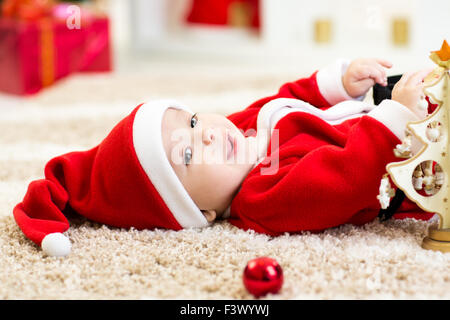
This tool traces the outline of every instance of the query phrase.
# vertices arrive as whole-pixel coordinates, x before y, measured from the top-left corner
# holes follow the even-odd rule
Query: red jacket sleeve
[[[325,110],[331,106],[321,94],[317,82],[317,71],[309,77],[300,79],[296,81],[287,83],[281,86],[277,94],[260,99],[241,111],[236,112],[226,117],[231,121],[240,129],[244,131],[251,129],[256,130],[256,122],[259,110],[267,103],[272,100],[279,98],[290,98],[302,100],[311,104],[312,105]]]
[[[380,180],[385,172],[385,164],[398,160],[391,151],[400,140],[386,128],[383,124],[368,116],[350,120],[338,127],[334,127],[317,118],[298,112],[292,117],[285,117],[276,125],[283,126],[283,132],[280,131],[280,143],[279,152],[270,155],[272,159],[279,157],[279,168],[275,174],[267,175],[261,174],[261,168],[273,165],[273,163],[262,164],[253,169],[243,183],[240,190],[232,202],[230,223],[244,229],[252,229],[258,232],[274,235],[278,235],[287,232],[297,232],[306,230],[317,231],[347,223],[367,223],[376,217],[380,208],[377,198]],[[293,136],[284,132],[302,132]]]

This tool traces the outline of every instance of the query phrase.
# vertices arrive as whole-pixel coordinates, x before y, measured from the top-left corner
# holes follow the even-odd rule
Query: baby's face
[[[208,220],[212,220],[222,215],[231,202],[239,187],[246,176],[253,167],[256,160],[256,149],[252,139],[245,138],[242,132],[230,121],[224,115],[202,113],[193,115],[186,111],[170,108],[164,114],[162,124],[162,137],[166,154],[177,176],[195,203],[204,213]]]

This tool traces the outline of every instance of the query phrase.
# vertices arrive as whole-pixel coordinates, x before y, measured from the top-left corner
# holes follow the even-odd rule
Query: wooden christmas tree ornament
[[[434,112],[421,121],[408,123],[405,141],[394,150],[396,156],[409,159],[399,162],[394,162],[387,165],[386,169],[394,184],[405,193],[408,198],[416,203],[421,209],[438,214],[440,219],[438,228],[429,228],[427,237],[423,240],[422,247],[426,249],[437,250],[444,252],[450,252],[450,153],[449,145],[450,87],[449,73],[450,59],[450,48],[445,40],[440,50],[431,53],[430,58],[437,66],[424,80],[424,94],[431,103],[438,105]],[[411,141],[411,134],[420,140],[423,144],[423,148],[414,155],[410,151]],[[382,207],[386,205],[386,192],[381,192],[381,186],[386,186],[386,175],[381,182],[379,200],[383,199]],[[424,99],[420,102],[425,106]]]

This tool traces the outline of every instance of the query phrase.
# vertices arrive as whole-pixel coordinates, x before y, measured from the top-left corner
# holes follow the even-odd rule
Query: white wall
[[[339,50],[349,47],[370,50],[379,50],[392,48],[391,35],[391,23],[394,17],[407,17],[410,21],[411,41],[407,48],[411,50],[420,50],[434,46],[450,36],[450,0],[435,0],[431,1],[423,0],[362,0],[358,1],[348,0],[317,0],[313,1],[299,0],[263,0],[264,40],[269,44],[278,45],[282,44],[292,47],[308,45],[315,45],[313,41],[313,22],[319,18],[327,18],[333,22],[333,40],[329,45]]]
[[[265,61],[269,60],[288,63],[296,63],[300,60],[309,60],[312,64],[334,57],[376,56],[389,57],[397,61],[397,66],[402,68],[414,66],[415,61],[426,61],[430,50],[438,50],[444,38],[450,41],[450,0],[338,0],[262,0],[262,31],[260,36],[240,30],[229,30],[221,28],[183,28],[183,20],[190,0],[109,0],[113,3],[127,3],[129,22],[131,26],[130,35],[131,43],[136,50],[184,55],[209,55],[243,57],[255,61],[259,59]],[[391,38],[391,25],[393,17],[407,17],[410,21],[410,41],[407,47],[394,47]],[[331,19],[333,26],[333,35],[332,42],[328,44],[318,44],[313,41],[313,22],[319,18]]]

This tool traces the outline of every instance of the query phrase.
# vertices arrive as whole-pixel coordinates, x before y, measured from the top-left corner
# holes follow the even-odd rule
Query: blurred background
[[[271,94],[283,83],[305,76],[338,58],[379,57],[388,59],[395,64],[389,73],[394,74],[434,65],[428,58],[430,51],[438,50],[444,39],[449,40],[450,20],[450,0],[363,0],[359,1],[343,0],[281,0],[96,0],[74,1],[38,0],[0,0],[2,11],[0,22],[0,110],[10,110],[11,106],[27,104],[63,106],[70,103],[138,103],[147,99],[163,97],[179,98],[195,104],[201,112],[205,109],[228,113],[241,108],[259,97]]]

